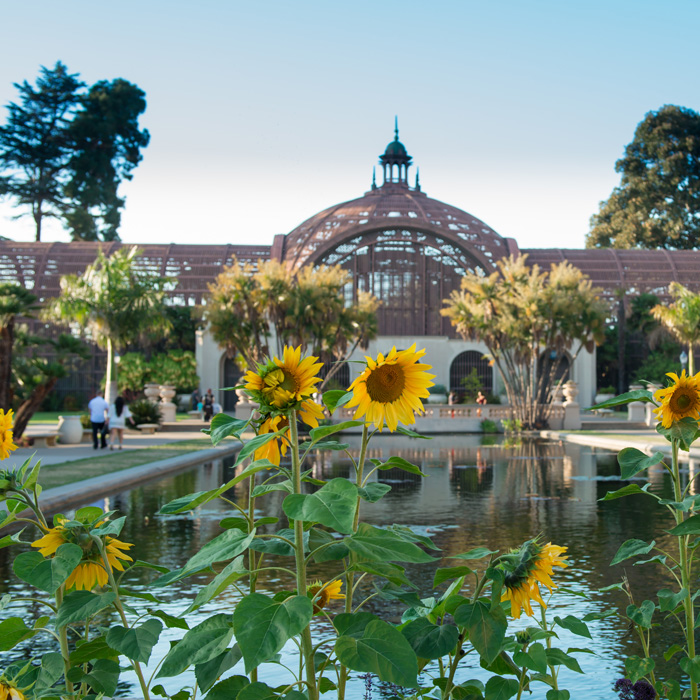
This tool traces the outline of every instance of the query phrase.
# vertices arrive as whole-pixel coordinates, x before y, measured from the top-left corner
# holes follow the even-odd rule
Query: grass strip
[[[212,443],[208,438],[185,440],[136,450],[118,451],[105,455],[43,466],[41,470],[41,484],[44,489],[57,487],[91,478],[174,457],[190,452],[195,452],[212,448]]]

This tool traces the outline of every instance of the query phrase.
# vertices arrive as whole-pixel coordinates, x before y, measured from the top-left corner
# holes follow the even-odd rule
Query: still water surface
[[[362,503],[362,520],[377,526],[400,524],[430,536],[445,556],[442,566],[460,565],[449,557],[482,545],[502,552],[541,533],[546,540],[568,547],[570,568],[556,571],[556,580],[562,585],[589,596],[589,600],[559,592],[551,601],[549,618],[606,611],[627,601],[620,593],[598,593],[598,589],[619,581],[624,573],[630,578],[637,604],[655,597],[656,589],[672,585],[657,565],[608,567],[621,542],[631,538],[654,540],[666,549],[673,544],[663,532],[673,524],[664,509],[652,507],[652,499],[638,496],[602,503],[598,501],[606,492],[621,488],[614,454],[581,446],[529,440],[515,446],[481,445],[481,436],[437,436],[430,441],[380,434],[373,439],[370,457],[386,460],[393,453],[418,465],[428,475],[425,479],[396,470],[378,472],[378,480],[391,485],[393,490],[377,504]],[[174,568],[180,567],[210,539],[220,533],[219,520],[233,513],[221,502],[210,503],[190,514],[163,517],[155,515],[162,505],[184,494],[215,488],[234,475],[230,465],[215,462],[112,496],[98,503],[129,517],[120,539],[134,543],[135,558]],[[628,653],[641,653],[619,619],[612,617],[589,624],[594,640],[577,637],[565,630],[559,631],[561,649],[587,647],[596,654],[577,654],[584,676],[562,668],[559,686],[570,690],[572,698],[594,700],[614,697],[611,685],[622,675],[622,661]],[[207,576],[189,578],[156,593],[163,603],[156,605],[133,597],[128,603],[141,612],[152,606],[175,615],[186,609]],[[312,463],[315,477],[326,479],[351,476],[349,460],[338,452],[318,454]],[[1,591],[20,598],[29,594],[26,585],[11,574],[9,549],[0,550]],[[232,588],[187,618],[191,627],[212,613],[232,611],[238,596]],[[408,576],[420,585],[422,596],[431,596],[435,565],[407,565]],[[271,592],[294,589],[294,584],[279,569],[262,574],[258,588]],[[2,656],[37,655],[50,648],[50,640],[38,637]],[[261,514],[279,517],[284,522],[279,491],[260,499]],[[400,610],[374,598],[368,609],[396,622],[400,619]],[[670,485],[661,468],[651,470],[652,491],[671,496]],[[167,651],[170,640],[180,638],[182,631],[166,629],[151,658],[160,659]],[[124,583],[137,593],[154,574],[139,568]],[[676,639],[670,621],[655,632],[661,651]],[[47,609],[29,602],[15,604],[2,614],[21,614],[21,607],[38,618]],[[337,571],[337,563],[311,566],[310,577],[326,580]],[[247,499],[247,485],[241,482],[226,496],[244,507]],[[260,678],[274,685],[283,681],[276,666],[265,666]],[[117,693],[124,698],[139,695],[128,675]],[[163,685],[172,693],[194,678],[162,679]],[[464,669],[462,679],[477,677],[485,682],[490,674],[477,667]],[[351,698],[360,698],[364,693],[364,682],[356,680]],[[320,620],[313,635],[320,640],[328,629]],[[537,685],[533,700],[545,699],[545,686]],[[278,567],[293,566],[292,560],[279,557],[273,562]],[[344,440],[356,451],[360,439],[352,436]],[[673,674],[673,667],[661,668],[662,675]],[[369,581],[364,594],[373,592]]]

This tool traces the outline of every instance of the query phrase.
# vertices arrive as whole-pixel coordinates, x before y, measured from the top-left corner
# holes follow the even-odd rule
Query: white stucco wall
[[[417,349],[426,348],[426,353],[422,361],[433,366],[432,373],[436,375],[434,383],[449,386],[450,365],[462,351],[473,350],[488,354],[485,344],[457,339],[451,339],[441,336],[430,336],[417,338],[402,336],[381,336],[371,342],[367,351],[356,350],[349,359],[363,361],[366,354],[375,358],[380,351],[385,354],[395,345],[399,350],[409,348],[415,341]],[[196,348],[197,371],[200,378],[200,389],[204,391],[211,387],[223,406],[223,368],[226,355],[224,350],[219,348],[208,331],[197,331]],[[582,350],[573,367],[572,378],[579,386],[579,402],[582,407],[592,405],[595,392],[595,354]],[[494,394],[503,393],[502,382],[494,366]],[[362,366],[351,362],[349,365],[351,381],[362,371]]]

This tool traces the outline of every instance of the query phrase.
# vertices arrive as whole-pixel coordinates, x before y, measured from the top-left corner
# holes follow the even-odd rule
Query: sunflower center
[[[402,396],[405,385],[405,375],[402,368],[398,365],[382,365],[371,372],[366,382],[367,391],[372,401],[376,401],[382,403],[392,403]]]
[[[296,393],[299,387],[298,383],[294,375],[285,370],[282,370],[284,377],[279,386],[287,391]]]
[[[670,403],[672,410],[678,412],[685,412],[692,408],[695,397],[688,392],[682,390],[674,392]]]

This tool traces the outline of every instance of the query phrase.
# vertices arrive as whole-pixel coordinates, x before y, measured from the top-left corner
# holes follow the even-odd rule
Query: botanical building
[[[371,188],[360,197],[330,207],[310,217],[286,235],[276,235],[271,246],[233,245],[140,245],[142,267],[177,280],[170,293],[173,303],[192,305],[204,302],[208,285],[233,256],[251,262],[272,257],[296,268],[307,264],[338,264],[352,273],[353,283],[345,291],[348,300],[360,290],[369,290],[383,302],[379,311],[379,339],[372,344],[370,354],[417,342],[426,348],[437,373],[436,382],[458,390],[462,378],[476,367],[484,385],[498,394],[488,362],[483,359],[484,346],[457,338],[448,320],[439,315],[443,300],[458,286],[466,269],[490,273],[499,257],[527,254],[529,263],[548,269],[550,264],[566,260],[583,271],[612,301],[620,297],[619,290],[630,296],[649,291],[664,299],[669,282],[673,280],[700,291],[700,251],[584,249],[520,249],[515,239],[503,237],[483,222],[463,210],[430,197],[421,190],[417,174],[408,185],[412,159],[398,137],[398,130],[380,158],[381,184],[372,183]],[[126,243],[19,243],[0,240],[0,281],[17,281],[29,288],[42,300],[58,294],[60,275],[68,273],[80,274],[94,258],[99,245],[108,255]],[[201,388],[218,388],[233,384],[238,374],[234,365],[204,331],[196,341]],[[583,352],[569,374],[579,384],[581,405],[590,405],[595,393],[595,357]],[[80,381],[94,386],[100,371],[98,359]],[[232,392],[221,392],[220,399],[224,407],[230,407]],[[352,364],[344,379],[352,379]],[[75,386],[81,393],[90,389]]]

